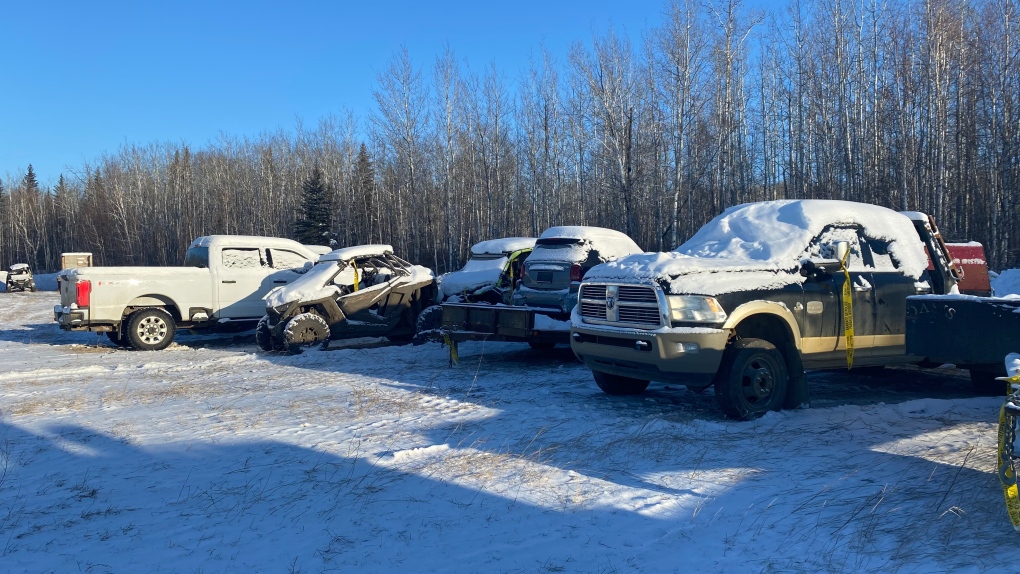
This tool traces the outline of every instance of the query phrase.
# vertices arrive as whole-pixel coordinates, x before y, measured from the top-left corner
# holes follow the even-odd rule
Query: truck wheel
[[[269,320],[269,316],[263,316],[257,326],[255,335],[258,346],[264,351],[280,351],[284,350],[283,343],[275,338],[268,324]]]
[[[1008,394],[1006,381],[996,380],[996,377],[1001,376],[998,372],[988,369],[971,368],[969,370],[972,387],[975,393],[981,396],[1004,396]]]
[[[288,353],[297,354],[301,352],[303,347],[309,347],[328,339],[330,334],[329,324],[318,314],[308,312],[300,314],[292,318],[286,325],[284,331],[284,344]]]
[[[628,377],[606,373],[598,371],[593,371],[593,378],[600,389],[607,394],[615,396],[628,396],[641,394],[649,386],[649,381],[636,379]]]
[[[162,309],[153,307],[141,309],[131,314],[127,322],[127,332],[123,335],[133,349],[149,351],[165,349],[173,340],[176,328],[174,320],[171,315]]]
[[[125,348],[130,346],[129,342],[126,339],[123,332],[119,331],[109,331],[105,333],[109,340],[119,347]],[[126,321],[121,323],[126,327]]]
[[[759,417],[767,412],[780,410],[784,401],[788,384],[788,375],[784,359],[781,354],[772,343],[761,339],[749,338],[739,340],[727,347],[714,383],[716,388],[715,394],[717,402],[728,417],[739,420],[751,420]]]

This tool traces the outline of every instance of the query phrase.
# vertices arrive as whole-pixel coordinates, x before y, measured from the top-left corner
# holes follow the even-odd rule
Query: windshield
[[[190,267],[208,268],[209,264],[209,252],[208,247],[193,246],[188,249],[185,256],[184,265]]]

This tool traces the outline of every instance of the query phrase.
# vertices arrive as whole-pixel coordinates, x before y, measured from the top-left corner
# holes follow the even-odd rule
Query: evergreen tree
[[[377,222],[374,213],[373,198],[375,194],[375,168],[368,154],[365,144],[361,142],[355,165],[353,198],[355,206],[354,215],[356,222],[352,227],[356,230],[352,238],[353,244],[372,243],[372,234]]]
[[[316,165],[311,176],[302,183],[302,211],[301,216],[294,224],[293,238],[301,243],[321,245],[328,243],[330,235],[330,225],[332,208],[330,200],[331,196],[324,181],[321,169]]]
[[[22,181],[23,187],[26,192],[38,192],[39,186],[37,178],[34,172],[33,166],[30,163],[27,168],[27,172]]]

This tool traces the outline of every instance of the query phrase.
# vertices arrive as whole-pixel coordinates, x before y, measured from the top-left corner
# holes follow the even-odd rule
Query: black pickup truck
[[[830,200],[785,200],[739,205],[724,211],[673,252],[634,255],[592,268],[580,286],[579,302],[571,317],[571,346],[576,356],[590,368],[599,387],[609,395],[641,394],[651,381],[679,383],[698,390],[714,385],[716,400],[728,417],[746,420],[780,408],[798,406],[807,400],[805,369],[849,368],[923,362],[927,354],[908,355],[906,323],[909,298],[919,295],[949,295],[961,276],[931,219],[921,214],[904,214],[873,205]]]

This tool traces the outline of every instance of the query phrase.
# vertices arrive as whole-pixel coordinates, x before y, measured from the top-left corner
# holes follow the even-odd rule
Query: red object
[[[581,264],[574,263],[570,270],[570,280],[573,282],[580,282],[583,276]]]
[[[968,243],[946,243],[947,247],[954,263],[963,270],[964,274],[958,285],[960,293],[979,296],[991,296],[991,289],[986,259],[982,244],[975,242]]]
[[[91,281],[86,280],[84,281],[80,281],[76,283],[76,303],[79,308],[88,307],[90,304],[90,299],[92,287]]]

